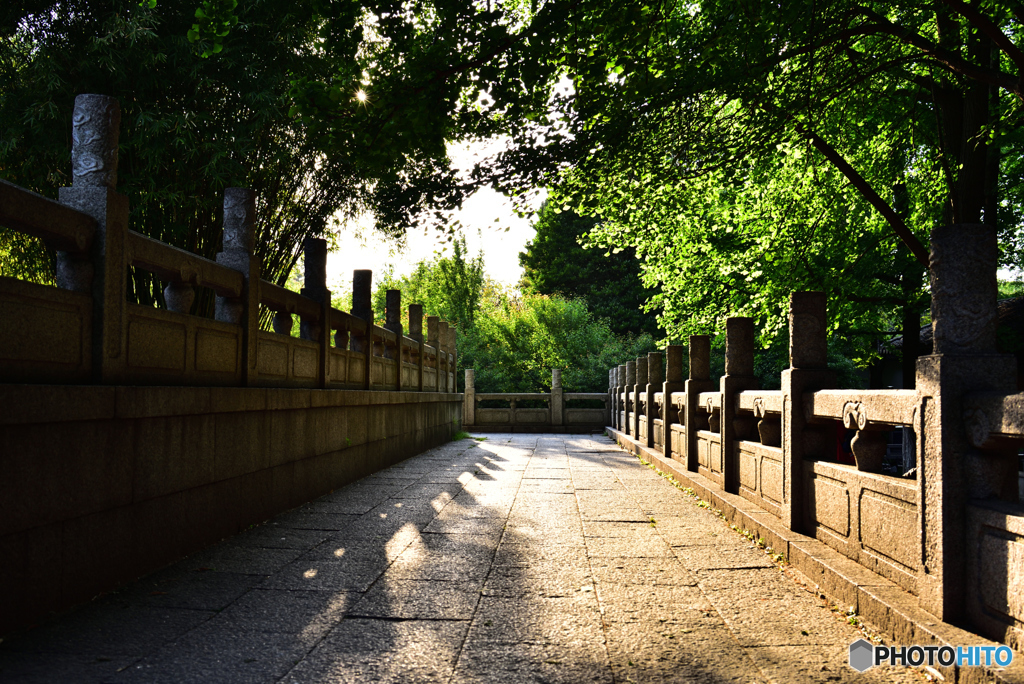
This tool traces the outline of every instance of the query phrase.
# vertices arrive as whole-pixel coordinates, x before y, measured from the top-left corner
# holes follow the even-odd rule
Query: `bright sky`
[[[517,285],[522,273],[517,256],[536,233],[531,226],[533,218],[521,218],[516,215],[509,200],[490,188],[483,188],[470,197],[451,218],[460,223],[471,257],[483,250],[485,274],[506,285]],[[327,255],[328,288],[333,291],[351,288],[352,271],[356,269],[372,269],[377,275],[393,264],[395,275],[409,274],[418,262],[452,250],[444,235],[435,230],[426,234],[422,231],[412,231],[407,236],[405,248],[400,251],[394,242],[386,241],[372,230],[368,221],[362,225],[344,228],[338,240],[339,249]],[[472,167],[474,157],[491,152],[497,143],[450,148],[449,152],[455,167],[466,170]]]

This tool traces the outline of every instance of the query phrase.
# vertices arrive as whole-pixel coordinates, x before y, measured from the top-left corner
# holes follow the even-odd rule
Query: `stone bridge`
[[[471,383],[458,394],[453,329],[411,307],[408,335],[399,322],[400,298],[390,292],[383,328],[374,325],[369,271],[356,271],[352,313],[331,308],[320,242],[308,242],[302,295],[261,280],[252,252],[253,194],[237,188],[226,193],[224,251],[211,261],[130,232],[126,198],[116,192],[117,108],[110,98],[83,95],[76,104],[74,184],[55,202],[0,181],[0,224],[47,240],[58,252],[57,288],[0,278],[0,386],[0,682],[672,682],[909,681],[1024,681],[1024,657],[991,666],[874,667],[861,674],[847,665],[850,645],[986,646],[989,653],[1019,655],[1023,620],[1024,534],[1015,460],[1024,434],[1024,398],[1016,392],[1013,359],[994,354],[995,245],[979,226],[934,231],[932,280],[936,353],[921,360],[916,393],[835,391],[825,363],[825,297],[815,293],[794,294],[790,323],[791,361],[780,392],[760,391],[753,380],[752,325],[743,319],[729,319],[725,374],[716,391],[709,375],[707,338],[691,338],[689,380],[682,379],[680,346],[612,370],[608,393],[596,398],[609,436],[500,433],[452,442],[461,425],[485,417]],[[881,473],[885,445],[877,432],[908,426],[915,434],[916,471]],[[124,285],[129,267],[149,270],[166,280],[167,311],[128,303]],[[574,422],[556,381],[542,413],[521,415],[510,397],[508,422],[567,432]],[[828,447],[838,421],[857,433],[849,464]],[[218,297],[213,320],[189,313],[195,288],[208,288]],[[260,307],[274,312],[274,332],[259,330]]]

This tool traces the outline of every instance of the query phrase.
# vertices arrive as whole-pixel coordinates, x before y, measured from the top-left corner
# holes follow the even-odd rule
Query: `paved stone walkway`
[[[877,667],[862,677],[846,666],[847,646],[861,635],[773,565],[760,550],[604,436],[490,435],[486,441],[462,440],[431,451],[323,497],[60,618],[0,644],[0,682],[218,682],[409,682],[482,683],[491,682],[727,682],[922,681],[915,671]]]

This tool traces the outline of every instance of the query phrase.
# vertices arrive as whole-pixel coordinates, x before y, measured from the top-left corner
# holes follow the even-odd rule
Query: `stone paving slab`
[[[919,673],[908,669],[876,669],[860,676],[846,665],[847,648],[861,633],[792,580],[759,549],[604,436],[491,434],[483,441],[467,439],[440,447],[311,502],[63,616],[0,643],[0,682],[118,683],[123,682],[311,683],[362,682],[516,683],[739,682],[923,681]]]

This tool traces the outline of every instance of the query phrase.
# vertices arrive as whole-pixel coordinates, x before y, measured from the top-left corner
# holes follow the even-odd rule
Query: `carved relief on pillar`
[[[120,115],[119,105],[115,98],[102,95],[87,94],[76,97],[73,118],[73,137],[72,160],[73,186],[116,188],[117,182],[118,150]]]
[[[996,353],[998,244],[995,231],[989,226],[981,224],[962,224],[934,228],[931,239],[930,278],[932,297],[931,311],[935,354]]]

